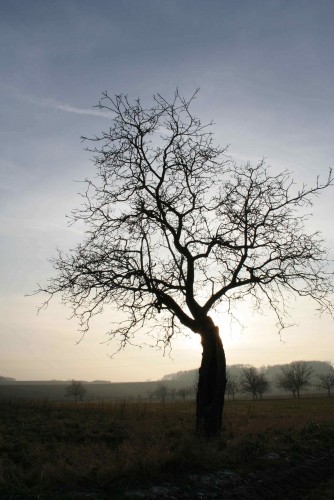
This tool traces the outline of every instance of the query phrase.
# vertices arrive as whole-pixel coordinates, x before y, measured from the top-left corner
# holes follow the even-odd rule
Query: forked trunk
[[[203,349],[201,366],[199,372],[199,378],[197,396],[196,427],[196,431],[198,435],[204,436],[208,439],[219,436],[222,428],[222,416],[224,404],[224,397],[226,385],[226,363],[223,345],[219,334],[219,330],[210,319],[209,324],[202,329],[201,334],[201,341]]]

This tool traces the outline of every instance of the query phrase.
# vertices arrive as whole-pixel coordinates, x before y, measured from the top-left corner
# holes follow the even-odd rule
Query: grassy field
[[[212,443],[201,442],[193,434],[195,406],[193,402],[155,403],[141,402],[59,403],[0,399],[0,498],[74,498],[74,492],[101,492],[108,492],[106,498],[113,498],[110,492],[120,492],[125,486],[148,483],[154,479],[188,471],[206,471],[225,467],[246,473],[260,466],[267,466],[269,461],[273,462],[301,456],[334,447],[334,397],[296,400],[226,401],[224,418],[225,426],[222,438]]]

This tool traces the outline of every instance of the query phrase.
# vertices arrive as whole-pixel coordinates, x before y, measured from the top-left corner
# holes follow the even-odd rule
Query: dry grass
[[[101,491],[112,491],[138,481],[142,483],[155,477],[190,469],[205,470],[224,466],[241,468],[250,466],[273,451],[283,457],[286,453],[298,455],[308,449],[321,448],[334,445],[334,399],[316,398],[318,399],[257,401],[227,401],[225,412],[225,428],[223,438],[209,444],[194,438],[193,431],[195,406],[192,402],[183,403],[179,402],[166,404],[124,401],[120,403],[87,403],[73,404],[12,400],[0,402],[0,497],[4,498],[16,495],[34,498],[48,498],[52,492],[53,498],[72,491]]]

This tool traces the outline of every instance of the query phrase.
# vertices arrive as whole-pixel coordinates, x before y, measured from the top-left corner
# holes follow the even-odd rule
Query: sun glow
[[[224,312],[226,313],[215,313],[211,315],[216,325],[218,326],[220,335],[223,342],[224,347],[227,349],[233,348],[238,346],[242,340],[242,335],[244,330],[244,326],[233,316],[231,314]]]

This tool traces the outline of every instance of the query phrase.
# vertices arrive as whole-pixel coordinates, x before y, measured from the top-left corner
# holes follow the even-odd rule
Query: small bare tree
[[[226,395],[228,396],[228,400],[231,396],[234,401],[236,395],[240,390],[239,382],[237,378],[229,373],[229,371],[227,371],[226,378],[227,378],[226,387]]]
[[[311,366],[307,363],[303,361],[296,361],[281,367],[281,374],[277,378],[277,387],[292,393],[293,398],[300,398],[300,391],[310,386],[311,384],[311,377],[313,370]]]
[[[86,389],[81,381],[72,380],[70,384],[66,387],[65,392],[65,396],[68,397],[73,397],[76,403],[79,400],[83,400],[83,399],[87,392],[87,389]]]
[[[167,388],[164,384],[160,384],[156,390],[154,392],[154,396],[158,399],[164,404],[168,393],[168,389]]]
[[[98,107],[114,116],[108,130],[92,139],[97,175],[94,180],[88,180],[83,205],[71,215],[73,220],[87,225],[86,239],[68,254],[61,252],[53,261],[56,276],[38,290],[48,294],[45,304],[56,294],[60,294],[64,303],[71,305],[83,331],[88,329],[92,316],[102,312],[106,304],[124,313],[128,321],[116,324],[110,333],[121,349],[133,342],[138,330],[155,331],[157,345],[168,347],[176,333],[184,328],[200,336],[203,349],[197,393],[196,428],[198,433],[212,438],[221,432],[226,378],[225,353],[219,331],[210,314],[221,303],[229,310],[246,297],[253,299],[255,309],[261,311],[268,304],[276,315],[279,328],[284,328],[285,300],[289,294],[312,297],[322,311],[332,311],[333,280],[326,267],[328,260],[320,234],[305,231],[303,211],[322,190],[333,184],[332,173],[323,183],[317,180],[314,186],[296,188],[289,172],[275,174],[261,161],[256,165],[237,165],[226,153],[226,149],[215,145],[209,125],[203,125],[190,109],[196,94],[189,99],[183,99],[177,90],[170,101],[157,94],[151,107],[144,107],[139,99],[132,103],[123,95],[112,97],[105,91]]]
[[[194,390],[190,387],[183,387],[183,388],[178,389],[176,394],[183,399],[184,403],[186,400],[187,396],[191,395],[193,391]]]
[[[329,369],[327,373],[317,375],[316,387],[322,389],[326,390],[329,398],[331,395],[331,391],[334,386],[334,369],[332,365],[329,365]]]
[[[250,366],[243,369],[240,376],[240,389],[242,393],[247,394],[252,394],[253,400],[257,400],[258,398],[262,399],[263,393],[269,389],[269,383],[264,373],[261,372],[254,367]]]
[[[260,371],[258,374],[257,381],[257,395],[258,393],[260,399],[264,398],[263,397],[263,394],[269,391],[270,389],[270,384],[268,379],[267,378],[266,374]]]

